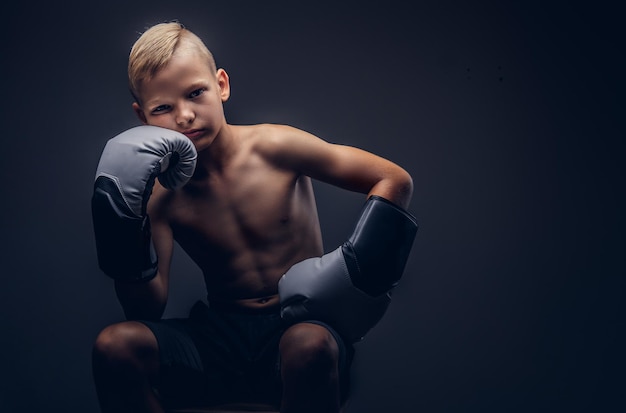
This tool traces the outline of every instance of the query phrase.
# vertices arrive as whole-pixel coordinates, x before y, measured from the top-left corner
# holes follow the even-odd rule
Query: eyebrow
[[[210,84],[209,82],[203,80],[199,80],[199,81],[194,82],[185,90],[191,91],[201,88],[209,88]]]

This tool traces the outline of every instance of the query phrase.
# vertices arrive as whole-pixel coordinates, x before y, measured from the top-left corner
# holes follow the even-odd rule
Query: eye
[[[193,91],[189,94],[189,98],[195,98],[199,96],[205,92],[205,90],[204,88],[200,88]]]
[[[157,114],[165,112],[169,110],[171,106],[167,105],[161,105],[156,107],[150,112],[153,114]]]

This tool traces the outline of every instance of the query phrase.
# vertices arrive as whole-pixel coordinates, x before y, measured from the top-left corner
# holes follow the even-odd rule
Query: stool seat
[[[186,408],[170,410],[167,413],[252,413],[250,412],[259,413],[279,413],[279,409],[275,406],[266,404],[250,403],[234,403],[232,404],[224,404],[211,407],[201,408]],[[344,412],[348,403],[346,403],[341,407],[341,412]]]
[[[259,413],[279,413],[279,410],[273,405],[253,403],[234,403],[230,404],[224,404],[211,407],[201,408],[187,408],[170,410],[168,413],[248,413],[252,412]]]

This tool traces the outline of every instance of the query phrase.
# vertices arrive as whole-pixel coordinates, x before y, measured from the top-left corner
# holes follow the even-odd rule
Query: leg
[[[283,391],[281,413],[338,413],[340,406],[340,391],[338,365],[339,359],[338,343],[328,329],[321,325],[309,323],[300,323],[292,326],[286,330],[281,339],[279,348],[281,360],[281,375],[283,386]]]
[[[92,362],[94,379],[97,393],[102,412],[160,412],[164,412],[152,389],[152,383],[159,372],[159,362],[157,341],[150,329],[143,324],[131,321],[115,324],[104,329],[98,336],[94,345]]]

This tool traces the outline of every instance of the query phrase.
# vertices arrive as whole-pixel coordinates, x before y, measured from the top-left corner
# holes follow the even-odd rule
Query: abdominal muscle
[[[232,310],[261,311],[279,307],[278,282],[284,273],[294,264],[308,258],[322,255],[323,251],[319,223],[311,183],[308,178],[301,178],[294,186],[279,188],[266,188],[265,195],[261,196],[252,191],[248,194],[249,202],[222,203],[209,199],[196,199],[172,217],[172,228],[176,240],[203,272],[210,306]]]
[[[270,246],[266,251],[257,251],[251,250],[239,251],[240,256],[233,256],[229,259],[223,260],[227,255],[222,255],[222,259],[217,258],[212,260],[206,255],[194,261],[198,263],[203,273],[207,290],[207,297],[211,306],[227,309],[243,309],[260,310],[279,306],[278,283],[283,274],[294,264],[308,258],[321,255],[321,248],[314,242],[304,242],[296,237],[292,242],[284,242]]]

